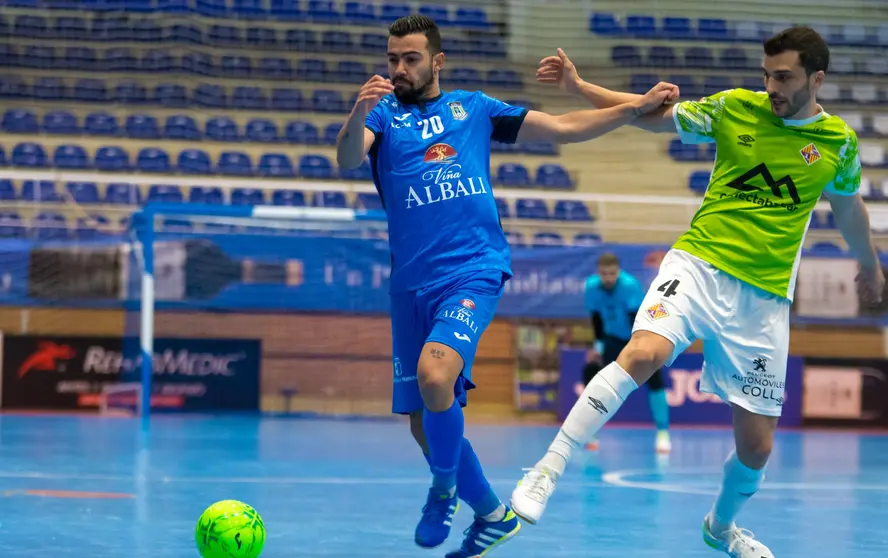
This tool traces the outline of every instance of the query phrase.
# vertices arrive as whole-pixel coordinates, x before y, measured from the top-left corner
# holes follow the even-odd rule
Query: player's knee
[[[660,346],[649,337],[634,335],[630,341],[621,353],[617,362],[631,375],[638,385],[645,383],[656,371],[664,365],[671,351]]]
[[[450,408],[453,403],[454,378],[452,372],[444,365],[429,363],[419,367],[417,376],[421,395],[426,408],[433,412],[442,412]]]
[[[773,447],[773,436],[762,436],[752,439],[747,439],[738,442],[736,450],[740,462],[750,468],[758,470],[764,468],[770,457]]]

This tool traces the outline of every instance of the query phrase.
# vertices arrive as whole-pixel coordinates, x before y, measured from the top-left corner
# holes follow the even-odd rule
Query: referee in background
[[[603,253],[597,261],[597,274],[590,276],[585,283],[585,306],[590,315],[595,340],[594,347],[587,358],[587,363],[584,369],[584,383],[588,384],[603,365],[615,361],[630,339],[635,316],[645,295],[644,289],[636,278],[621,269],[618,257],[611,253]],[[661,370],[657,370],[647,383],[649,392],[649,402],[657,431],[656,446],[657,453],[668,453],[672,450],[668,431],[669,411]],[[595,451],[599,448],[599,442],[596,438],[586,445],[587,450]]]

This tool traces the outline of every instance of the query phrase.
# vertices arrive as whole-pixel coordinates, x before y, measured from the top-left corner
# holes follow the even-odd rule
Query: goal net
[[[127,287],[125,328],[122,352],[124,362],[117,380],[104,385],[101,412],[147,415],[152,411],[262,411],[331,414],[374,414],[388,410],[391,368],[386,286],[389,263],[384,213],[343,209],[266,206],[228,206],[189,204],[149,204],[133,216],[127,252]]]

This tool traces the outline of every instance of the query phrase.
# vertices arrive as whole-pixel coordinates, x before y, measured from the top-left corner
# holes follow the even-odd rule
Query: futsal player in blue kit
[[[586,309],[589,313],[596,341],[592,356],[584,369],[584,386],[588,384],[605,363],[613,362],[627,344],[631,336],[632,327],[646,291],[635,277],[620,268],[620,261],[614,253],[602,253],[597,262],[597,273],[587,279],[584,291]],[[671,453],[671,443],[668,431],[669,409],[661,369],[655,372],[647,383],[649,402],[657,433],[655,445],[656,453]],[[598,450],[598,441],[596,436],[585,447],[592,451]]]
[[[605,134],[674,99],[678,88],[661,83],[637,102],[603,110],[585,110],[554,116],[509,105],[479,92],[441,91],[438,78],[445,62],[439,29],[429,17],[413,15],[396,20],[389,28],[388,61],[390,80],[374,75],[360,90],[354,107],[337,139],[337,161],[341,168],[357,168],[369,154],[373,179],[387,214],[392,267],[390,285],[393,350],[393,413],[409,415],[411,431],[429,463],[433,481],[415,533],[416,545],[432,549],[447,541],[460,498],[472,508],[476,516],[459,550],[447,554],[448,558],[481,557],[519,532],[518,518],[492,491],[470,442],[464,438],[463,406],[467,404],[467,392],[474,388],[472,366],[478,341],[492,319],[506,282],[511,276],[509,247],[500,223],[489,176],[491,139],[508,143],[519,141],[582,142]]]

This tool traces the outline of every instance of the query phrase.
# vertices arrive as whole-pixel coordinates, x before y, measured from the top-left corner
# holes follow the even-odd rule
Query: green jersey
[[[674,246],[753,286],[788,299],[792,298],[803,244],[813,209],[824,191],[836,195],[856,195],[860,184],[860,166],[856,133],[841,119],[823,112],[807,120],[787,120],[774,115],[767,94],[735,89],[696,101],[685,101],[674,106],[673,115],[680,138],[685,143],[716,143],[717,153],[709,186],[688,232],[681,236]]]

